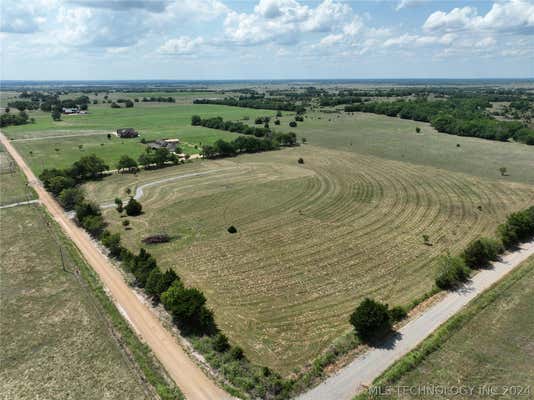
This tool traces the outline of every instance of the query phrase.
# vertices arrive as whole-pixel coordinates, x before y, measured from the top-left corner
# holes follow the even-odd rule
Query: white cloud
[[[476,9],[472,7],[455,8],[449,12],[437,11],[431,14],[425,22],[422,28],[428,31],[434,31],[438,30],[451,31],[465,30],[520,33],[530,34],[534,33],[534,3],[524,0],[508,0],[510,1],[497,2],[493,4],[491,9],[484,15],[479,15]]]
[[[0,32],[15,34],[28,34],[40,31],[44,26],[47,20],[46,15],[47,10],[54,5],[55,1],[51,0],[36,0],[32,2],[24,2],[9,0],[4,0],[0,2]]]
[[[240,13],[233,11],[229,12],[224,23],[226,38],[231,42],[242,45],[251,45],[269,42],[287,44],[296,43],[301,35],[310,32],[333,32],[339,30],[353,18],[353,11],[349,5],[332,0],[325,0],[314,8],[302,4],[295,0],[260,0],[252,13]]]
[[[163,12],[171,1],[172,0],[104,0],[106,1],[98,0],[71,0],[67,2],[74,5],[78,5],[90,8],[101,8],[119,11],[142,10],[146,10],[152,12]]]
[[[203,45],[206,41],[201,37],[191,38],[187,36],[183,36],[176,38],[167,40],[157,51],[163,54],[184,55],[189,55],[194,54],[198,51],[199,47]]]
[[[428,2],[428,0],[400,0],[397,5],[396,8],[397,11],[406,8],[414,7]]]

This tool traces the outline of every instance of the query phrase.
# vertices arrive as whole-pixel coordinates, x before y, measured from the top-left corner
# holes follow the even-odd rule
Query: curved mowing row
[[[191,236],[153,250],[163,265],[177,269],[187,282],[203,289],[222,329],[241,346],[252,360],[287,373],[311,360],[349,327],[347,317],[362,298],[371,296],[393,304],[404,304],[431,288],[435,269],[435,258],[446,251],[457,252],[476,236],[491,233],[510,211],[524,207],[534,196],[534,188],[525,185],[496,183],[432,168],[307,146],[282,152],[241,157],[235,162],[236,168],[226,171],[220,176],[205,176],[186,182],[176,182],[147,193],[144,202],[147,213],[133,230],[156,226],[171,232],[186,228]],[[229,236],[224,229],[231,224],[238,228],[238,234]],[[133,246],[138,245],[139,233],[127,236]],[[429,235],[432,246],[423,244],[422,234]],[[306,164],[296,167],[296,156],[302,156]]]

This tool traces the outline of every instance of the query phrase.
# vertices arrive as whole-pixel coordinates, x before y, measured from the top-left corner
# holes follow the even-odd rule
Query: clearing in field
[[[484,388],[498,390],[499,398],[506,399],[531,398],[532,389],[530,385],[530,394],[525,391],[531,383],[534,372],[534,260],[532,256],[501,282],[477,299],[458,315],[464,319],[458,330],[454,331],[436,351],[432,353],[415,369],[407,373],[395,384],[404,387],[419,387],[430,384],[451,388],[461,383],[462,387],[474,388],[473,396],[468,398],[483,399],[494,397],[478,389]],[[397,397],[401,399],[440,399],[451,398],[440,394],[428,396],[419,395],[415,397],[406,394]],[[505,393],[506,387],[511,388]],[[523,394],[519,395],[520,387]]]
[[[157,180],[174,171],[176,175],[209,170],[216,172],[170,181],[145,189],[141,201],[144,207],[144,215],[130,219],[132,229],[124,230],[117,212],[110,208],[105,213],[112,230],[120,231],[124,242],[130,249],[139,249],[143,237],[156,233],[167,233],[174,238],[170,243],[149,247],[161,266],[174,268],[190,284],[202,289],[215,313],[217,322],[232,341],[243,347],[251,360],[287,374],[313,359],[337,337],[349,330],[348,317],[359,301],[368,296],[396,305],[407,303],[431,288],[435,272],[434,258],[446,251],[457,252],[478,235],[491,235],[508,212],[530,206],[534,193],[534,187],[524,184],[499,182],[431,167],[309,145],[301,147],[216,161],[208,161],[137,175],[145,181]],[[87,185],[88,192],[100,202],[124,195],[124,187],[139,184],[133,176],[123,176]],[[233,235],[226,231],[233,224],[239,232]],[[423,242],[422,235],[429,235],[431,246]],[[296,163],[303,156],[304,164]]]
[[[51,232],[46,228],[44,211],[37,206],[22,206],[15,208],[0,210],[1,230],[1,254],[0,311],[2,318],[0,341],[2,351],[0,355],[0,391],[6,399],[24,399],[143,399],[152,397],[113,338],[89,289],[81,284],[74,272],[74,262],[64,253],[69,272],[63,271],[59,250]]]

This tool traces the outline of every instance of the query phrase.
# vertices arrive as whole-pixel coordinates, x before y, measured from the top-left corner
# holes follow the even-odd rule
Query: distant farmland
[[[286,373],[304,365],[328,346],[338,336],[349,329],[348,315],[363,297],[372,296],[394,305],[407,303],[431,288],[435,271],[434,258],[446,251],[457,252],[472,239],[482,234],[491,234],[507,213],[530,204],[534,195],[534,186],[494,181],[434,168],[308,145],[297,148],[218,161],[210,161],[173,168],[176,174],[213,169],[222,171],[167,183],[147,189],[142,199],[145,215],[131,219],[133,230],[123,231],[117,213],[110,208],[105,216],[132,249],[139,248],[141,238],[151,233],[164,232],[176,237],[171,243],[149,247],[162,266],[175,268],[188,283],[201,288],[206,293],[218,323],[231,339],[240,345],[252,360]],[[131,176],[90,184],[90,193],[101,193],[107,199],[124,194],[123,187],[134,182]],[[171,169],[140,174],[143,180],[170,174]],[[235,225],[239,232],[232,236],[225,231],[229,225]],[[429,235],[432,246],[424,245],[422,237]],[[297,157],[303,157],[304,165],[297,164]]]

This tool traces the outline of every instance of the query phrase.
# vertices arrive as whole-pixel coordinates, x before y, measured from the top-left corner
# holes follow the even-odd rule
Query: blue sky
[[[417,0],[319,1],[276,0],[42,0],[3,0],[0,7],[1,79],[287,79],[310,78],[457,78],[534,77],[534,0],[454,1]]]

